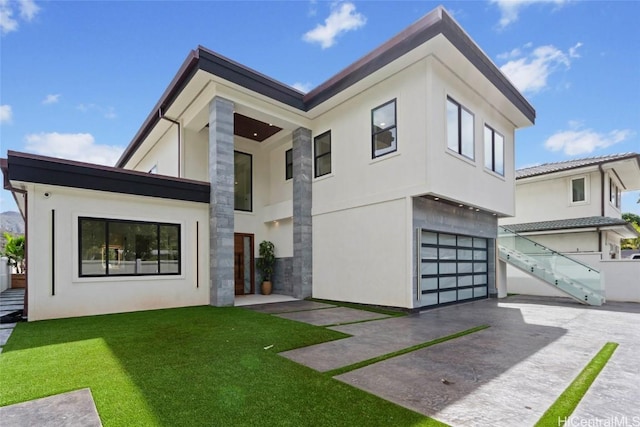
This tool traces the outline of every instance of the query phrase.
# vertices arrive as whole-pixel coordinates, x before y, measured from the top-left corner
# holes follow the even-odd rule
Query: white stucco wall
[[[606,285],[605,292],[607,301],[614,301],[633,302],[640,303],[640,260],[604,260],[599,263],[601,272],[605,275]]]
[[[181,156],[179,153],[178,140],[178,125],[173,125],[166,130],[162,135],[144,155],[141,153],[136,153],[136,157],[140,156],[140,159],[136,161],[130,169],[132,169],[144,172],[149,172],[155,165],[157,169],[156,173],[162,175],[177,177],[179,165],[178,160]]]
[[[313,217],[313,297],[380,305],[403,307],[411,307],[412,301],[410,270],[408,263],[411,251],[408,233],[410,206],[404,198],[326,213]]]
[[[186,306],[205,305],[209,303],[209,235],[208,204],[184,202],[87,190],[73,189],[62,187],[28,184],[28,235],[29,289],[28,296],[30,321],[46,319]],[[177,276],[155,276],[83,278],[79,277],[78,216],[161,222],[181,224],[181,274]],[[52,210],[55,210],[55,295],[52,295]],[[196,249],[196,223],[198,224],[199,245]],[[44,196],[45,191],[49,193],[49,197]]]
[[[473,86],[465,82],[436,59],[429,58],[428,63],[429,74],[426,96],[427,109],[424,116],[427,135],[427,140],[425,157],[427,186],[429,191],[449,199],[505,215],[515,214],[514,189],[514,127],[494,106],[494,102],[479,95],[475,87],[478,82],[473,82]],[[474,159],[471,160],[447,148],[446,101],[448,95],[474,114]],[[501,176],[484,167],[484,128],[485,124],[493,128],[504,137],[504,159],[505,175]]]
[[[209,154],[208,149],[208,127],[199,131],[195,131],[184,127],[183,134],[184,140],[183,145],[183,161],[182,174],[185,178],[208,182],[209,178],[208,158]]]

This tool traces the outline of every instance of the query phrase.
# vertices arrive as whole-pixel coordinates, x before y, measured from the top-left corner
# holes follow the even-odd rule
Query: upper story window
[[[250,154],[234,151],[234,173],[235,177],[234,186],[234,210],[252,212],[252,157]]]
[[[616,185],[615,181],[611,177],[609,181],[610,193],[610,201],[615,207],[619,209],[621,206],[621,192],[620,188]]]
[[[471,112],[448,96],[447,98],[447,142],[448,148],[474,161],[474,116]]]
[[[314,138],[314,176],[319,177],[331,173],[331,132],[330,130]]]
[[[293,166],[292,149],[290,149],[285,152],[285,180],[287,180],[292,179],[293,175]]]
[[[581,177],[579,178],[575,178],[571,179],[571,203],[581,203],[587,201],[587,181],[586,177]]]
[[[181,236],[179,224],[173,224],[80,217],[78,221],[79,233],[79,277],[116,276],[149,275],[178,275],[181,271]]]
[[[499,174],[504,176],[504,137],[493,129],[487,125],[484,126],[484,155],[485,167]]]
[[[372,158],[379,157],[397,150],[396,108],[396,100],[394,99],[372,110]]]

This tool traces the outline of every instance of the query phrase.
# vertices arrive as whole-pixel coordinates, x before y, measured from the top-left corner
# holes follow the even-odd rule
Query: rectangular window
[[[474,117],[472,113],[461,105],[447,96],[447,144],[448,148],[472,160],[474,159]]]
[[[397,150],[396,108],[396,100],[394,99],[372,110],[372,124],[371,128],[372,134],[372,158],[379,157]]]
[[[249,154],[236,151],[234,153],[234,172],[235,176],[234,189],[234,210],[252,212],[252,156]]]
[[[319,177],[331,173],[331,131],[328,131],[314,138],[314,176]]]
[[[292,149],[290,149],[285,152],[285,180],[287,180],[292,179],[293,175],[293,166]]]
[[[579,178],[571,179],[571,195],[572,199],[571,199],[573,203],[582,202],[586,202],[586,179],[583,177]]]
[[[175,275],[181,273],[180,232],[180,225],[160,223],[79,217],[79,252],[80,256],[79,273],[80,277],[111,276],[158,275]]]
[[[614,179],[610,178],[610,201],[615,207],[620,208],[621,206],[621,191],[620,189],[613,180]]]
[[[484,126],[484,141],[485,163],[485,167],[501,175],[504,175],[504,140],[503,136],[487,125]]]

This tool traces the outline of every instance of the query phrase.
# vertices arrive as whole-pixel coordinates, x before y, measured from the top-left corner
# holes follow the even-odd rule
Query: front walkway
[[[3,320],[0,324],[0,354],[2,349],[7,342],[16,324],[15,316],[11,316],[17,312],[21,312],[24,308],[24,299],[25,289],[8,289],[0,293],[0,318]]]
[[[607,341],[618,342],[619,346],[574,413],[575,423],[633,422],[640,400],[640,375],[637,369],[640,343],[640,304],[626,303],[608,303],[600,308],[582,306],[565,299],[518,296],[500,300],[486,300],[437,309],[407,316],[332,327],[353,337],[281,353],[283,356],[320,371],[327,371],[385,354],[481,325],[490,325],[487,329],[348,372],[334,378],[451,425],[488,425],[497,426],[534,425]],[[271,305],[267,312],[314,324],[338,324],[343,317],[331,307],[303,306],[298,302]],[[325,321],[317,323],[323,315]]]

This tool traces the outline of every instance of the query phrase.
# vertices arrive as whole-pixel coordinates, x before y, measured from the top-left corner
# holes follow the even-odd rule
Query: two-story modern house
[[[255,258],[259,241],[271,240],[276,248],[275,291],[299,298],[310,297],[415,309],[483,298],[495,293],[495,243],[499,218],[515,214],[514,138],[516,129],[534,124],[535,110],[443,8],[438,8],[306,95],[203,47],[192,51],[113,169],[11,152],[2,166],[7,187],[12,188],[28,224],[29,260],[29,320],[191,305],[233,306],[235,296],[256,292]]]

